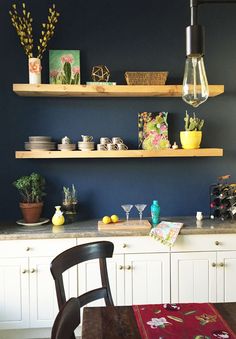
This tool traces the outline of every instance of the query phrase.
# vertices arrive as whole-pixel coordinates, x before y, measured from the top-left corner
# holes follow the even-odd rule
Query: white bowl
[[[92,142],[87,142],[79,141],[78,144],[79,147],[94,147],[94,142],[90,141]]]
[[[49,142],[51,141],[51,137],[49,136],[29,136],[29,141],[32,142],[40,142],[44,141],[45,142]]]

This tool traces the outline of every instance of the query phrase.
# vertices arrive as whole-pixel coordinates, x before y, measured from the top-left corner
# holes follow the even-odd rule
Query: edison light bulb
[[[183,82],[182,97],[185,102],[193,106],[193,107],[197,107],[208,99],[209,93],[208,83],[205,70],[203,58],[202,56],[193,56],[189,55],[191,56],[187,56],[185,66],[184,77]]]

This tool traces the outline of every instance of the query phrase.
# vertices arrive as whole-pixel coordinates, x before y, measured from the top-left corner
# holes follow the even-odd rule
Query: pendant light
[[[190,0],[191,18],[191,25],[186,28],[186,58],[184,76],[183,80],[182,95],[183,100],[194,107],[197,107],[208,99],[209,93],[208,81],[206,75],[203,56],[204,56],[204,43],[205,37],[204,28],[200,25],[198,25],[198,5],[203,4],[210,3],[236,3],[236,0],[194,0]]]

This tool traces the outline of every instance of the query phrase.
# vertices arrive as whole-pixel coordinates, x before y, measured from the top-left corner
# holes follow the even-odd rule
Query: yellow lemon
[[[111,218],[108,216],[104,216],[102,220],[103,223],[105,224],[109,224],[111,222]]]
[[[115,223],[119,221],[119,217],[116,215],[112,215],[110,218],[113,223]]]

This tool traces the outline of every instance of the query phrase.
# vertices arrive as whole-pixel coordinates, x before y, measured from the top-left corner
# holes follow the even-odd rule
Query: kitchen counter
[[[97,220],[93,220],[83,221],[56,227],[51,224],[48,224],[40,226],[21,226],[14,223],[0,223],[0,240],[33,239],[49,239],[70,238],[93,237],[129,236],[147,236],[149,232],[145,230],[121,230],[99,231],[97,225]],[[196,217],[163,217],[162,220],[165,220],[185,223],[180,232],[181,235],[206,234],[229,234],[236,233],[236,221],[229,220],[225,221],[205,219],[200,222],[196,221]]]

